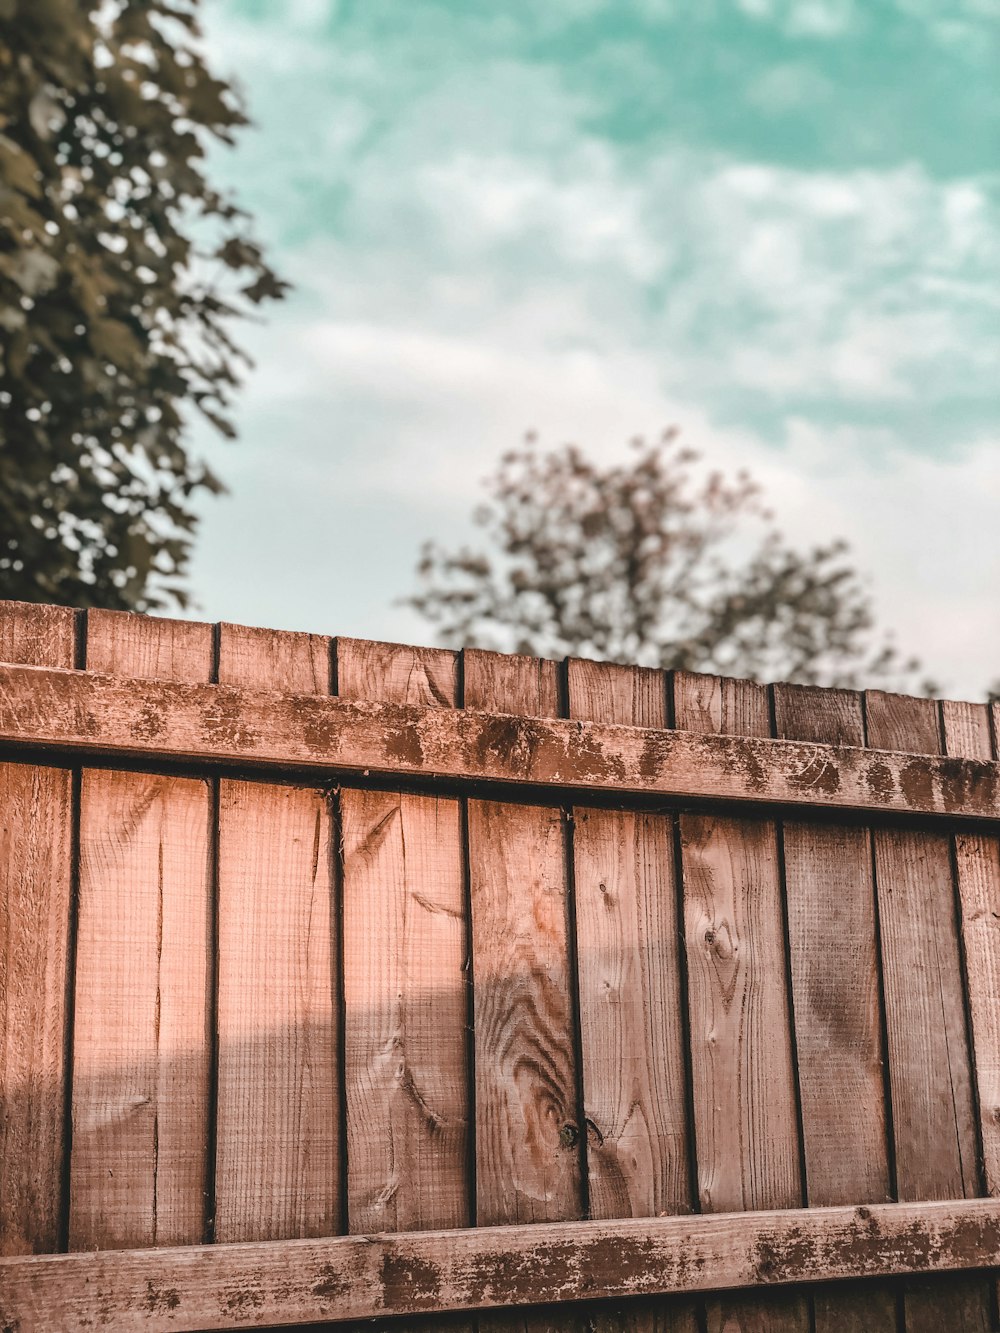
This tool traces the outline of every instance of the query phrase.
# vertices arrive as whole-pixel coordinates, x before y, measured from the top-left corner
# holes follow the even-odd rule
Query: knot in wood
[[[732,936],[727,924],[723,923],[718,926],[711,927],[705,931],[704,938],[705,943],[716,957],[722,960],[728,960],[732,958],[735,952]]]
[[[559,1142],[561,1147],[568,1149],[575,1147],[579,1140],[579,1132],[578,1127],[570,1123],[565,1123],[561,1129],[559,1135]]]

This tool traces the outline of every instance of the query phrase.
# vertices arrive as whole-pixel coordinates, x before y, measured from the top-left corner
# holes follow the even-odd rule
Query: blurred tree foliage
[[[901,658],[889,640],[876,638],[871,602],[840,541],[797,552],[782,539],[757,485],[745,471],[731,478],[701,468],[698,453],[681,445],[674,430],[657,442],[632,441],[630,461],[601,468],[572,445],[543,453],[530,434],[524,446],[505,455],[487,485],[492,501],[475,512],[490,549],[447,551],[426,543],[418,569],[419,592],[405,601],[438,626],[442,642],[454,646],[477,645],[556,658],[571,655],[756,678],[859,687],[881,677],[905,684],[919,664]]]
[[[185,601],[183,575],[195,524],[190,498],[201,488],[218,492],[221,483],[184,448],[185,409],[196,410],[231,438],[228,408],[247,359],[229,335],[232,320],[285,290],[246,231],[246,216],[206,181],[203,156],[212,139],[228,144],[247,121],[235,91],[208,71],[199,51],[196,0],[0,0],[0,596],[143,610]]]

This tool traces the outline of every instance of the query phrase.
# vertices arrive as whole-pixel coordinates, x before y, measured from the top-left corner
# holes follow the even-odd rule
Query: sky
[[[434,630],[397,601],[414,589],[414,565],[423,539],[454,547],[475,534],[469,519],[499,455],[533,429],[547,446],[573,440],[599,461],[622,456],[627,439],[673,426],[716,467],[746,467],[763,483],[781,528],[799,545],[843,536],[869,580],[879,620],[949,694],[977,699],[1000,669],[1000,0],[301,0],[204,0],[209,64],[243,88],[254,124],[234,149],[213,154],[213,178],[236,191],[294,293],[242,336],[258,362],[240,397],[236,445],[196,428],[192,442],[229,484],[227,498],[207,501],[190,578],[198,615],[276,627],[430,643]]]

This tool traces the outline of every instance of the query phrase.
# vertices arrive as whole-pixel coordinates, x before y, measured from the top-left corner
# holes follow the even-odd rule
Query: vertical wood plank
[[[465,707],[486,711],[521,714],[527,716],[560,717],[558,670],[556,662],[523,655],[504,655],[470,648],[463,651],[463,663],[465,682]]]
[[[210,624],[113,611],[91,610],[87,614],[86,669],[94,672],[137,678],[207,683],[211,678],[213,654],[213,630]]]
[[[861,747],[865,745],[864,712],[859,693],[852,690],[823,688],[781,683],[772,686],[776,738]]]
[[[209,863],[211,796],[206,780],[85,769],[81,789],[81,868],[76,968],[71,1181],[69,1242],[72,1249],[148,1246],[201,1242],[205,1229],[210,1068],[211,880]],[[87,617],[86,668],[124,676],[206,682],[211,678],[213,650],[210,625],[94,610]]]
[[[467,804],[474,974],[477,1210],[478,1225],[570,1219],[582,1215],[579,1136],[583,1130],[578,1106],[568,934],[568,894],[563,817],[560,809],[471,799]],[[469,651],[464,658],[465,706],[529,716],[558,698],[556,664]],[[533,1333],[578,1328],[575,1314],[480,1316],[479,1329],[493,1333],[523,1328]]]
[[[219,794],[218,1039],[219,1044],[215,1236],[218,1241],[262,1240],[331,1234],[339,1230],[338,1046],[334,976],[334,934],[329,799],[323,790],[224,778]],[[220,627],[219,678],[222,683],[308,693],[328,691],[329,640],[319,636],[258,631],[224,624]]]
[[[377,699],[420,706],[454,708],[457,703],[458,658],[455,652],[442,649],[416,648],[405,645],[340,637],[336,642],[337,692],[341,697],[355,699]]]
[[[469,1226],[470,1183],[467,1178],[469,1095],[466,1049],[466,917],[460,803],[454,798],[344,790],[341,795],[344,854],[344,935],[349,1231],[358,1232]],[[456,702],[455,654],[340,639],[337,646],[337,673],[341,696],[454,707]]]
[[[878,690],[868,690],[865,694],[865,705],[868,745],[872,748],[924,754],[942,754],[941,729],[937,706],[933,700],[893,694]]]
[[[77,613],[70,608],[59,606],[0,600],[0,661],[11,664],[71,668],[75,665],[77,625]]]
[[[682,1021],[677,898],[674,871],[673,823],[669,817],[599,809],[574,809],[574,871],[582,1075],[585,1119],[588,1131],[589,1216],[600,1219],[690,1212],[691,1194]],[[666,726],[666,681],[661,671],[571,660],[566,671],[570,718],[655,728]],[[624,1326],[642,1333],[697,1329],[694,1303],[663,1298],[635,1305],[615,1315],[594,1316],[601,1333]]]
[[[956,838],[956,854],[975,1066],[980,1123],[982,1127],[983,1157],[987,1189],[990,1195],[1000,1195],[1000,1012],[997,1001],[1000,990],[1000,852],[996,838],[961,833]]]
[[[0,1255],[54,1252],[60,1245],[67,1080],[66,1063],[71,911],[72,777],[69,769],[5,762],[0,764],[0,1005]],[[76,617],[72,609],[0,601],[0,658],[9,663],[70,668],[75,665]]]
[[[694,1118],[699,1193],[703,1212],[799,1206],[802,1199],[795,1075],[786,976],[783,907],[776,827],[771,821],[681,815],[685,944],[687,953]],[[771,735],[767,690],[751,683],[677,672],[673,680],[676,727],[692,731],[764,736]],[[789,1292],[720,1297],[707,1302],[708,1330],[805,1333],[810,1325],[806,1297]]]
[[[990,760],[993,756],[990,722],[989,705],[946,700],[941,703],[942,722],[946,755],[959,757]]]
[[[891,1198],[881,1036],[881,1008],[870,833],[866,829],[788,821],[783,836],[794,1020],[808,1203],[812,1206],[884,1202]],[[862,699],[856,692],[777,684],[772,688],[777,738],[856,746],[865,745]],[[869,1283],[861,1287],[842,1284],[813,1292],[816,1333],[896,1333],[896,1298],[893,1286]]]
[[[1000,1196],[1000,1010],[996,1001],[1000,991],[1000,842],[995,836],[961,833],[955,836],[955,860],[960,906],[960,920],[974,1061],[976,1092],[986,1188],[989,1195]],[[945,701],[941,705],[946,754],[988,760],[994,757],[988,705]]]
[[[880,922],[897,1185],[901,1201],[970,1197],[978,1194],[977,1146],[949,841],[947,835],[910,830],[880,829],[875,832],[875,871]],[[990,1327],[988,1284],[978,1276],[964,1276],[908,1281],[904,1284],[907,1333],[937,1333],[942,1328],[978,1333]],[[868,744],[875,748],[939,754],[942,750],[939,711],[934,701],[872,692],[867,695]]]

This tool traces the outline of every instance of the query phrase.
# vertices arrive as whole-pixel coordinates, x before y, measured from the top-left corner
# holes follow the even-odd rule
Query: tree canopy
[[[195,0],[0,0],[0,594],[6,597],[146,610],[185,600],[184,573],[195,523],[191,499],[201,489],[220,490],[219,480],[185,447],[185,429],[196,412],[233,437],[229,408],[247,359],[232,338],[232,321],[284,292],[233,200],[213,188],[205,174],[205,150],[213,140],[228,144],[247,119],[235,89],[208,71],[201,53]]]
[[[419,591],[405,600],[437,626],[442,642],[454,646],[477,645],[550,657],[581,655],[607,660],[752,677],[855,687],[891,675],[895,684],[912,676],[918,663],[902,659],[888,637],[877,634],[870,597],[840,540],[797,551],[783,539],[755,481],[744,471],[730,478],[702,466],[697,452],[682,445],[672,429],[657,441],[633,440],[629,460],[600,467],[573,444],[543,452],[533,437],[505,455],[487,484],[490,500],[474,514],[487,538],[486,548],[448,551],[433,541],[425,545],[418,569]]]

